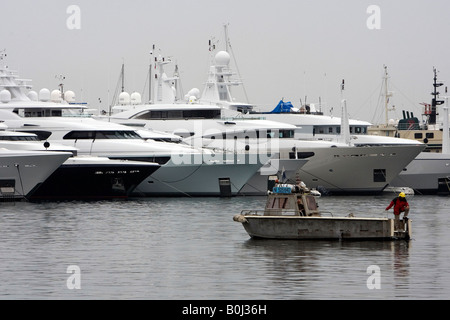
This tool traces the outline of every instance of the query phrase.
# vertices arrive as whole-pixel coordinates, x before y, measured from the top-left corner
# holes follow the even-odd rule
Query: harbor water
[[[241,224],[233,221],[232,217],[244,209],[263,209],[266,197],[202,198],[152,198],[94,202],[0,203],[0,299],[73,299],[232,300],[361,299],[450,299],[450,197],[409,196],[413,234],[411,242],[353,241],[310,241],[258,240],[250,239]],[[393,214],[384,210],[395,194],[384,194],[380,196],[327,196],[319,199],[320,209],[339,215],[371,216],[384,217]]]

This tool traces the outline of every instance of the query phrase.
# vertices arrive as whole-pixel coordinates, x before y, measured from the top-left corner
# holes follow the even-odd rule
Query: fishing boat
[[[264,210],[247,209],[234,216],[233,220],[242,224],[244,228],[252,238],[274,239],[320,240],[404,240],[411,239],[411,219],[401,220],[396,229],[394,219],[386,218],[356,217],[352,212],[345,216],[335,216],[331,213],[321,212],[316,199],[308,190],[297,185],[287,184],[278,184],[268,193],[266,205]]]

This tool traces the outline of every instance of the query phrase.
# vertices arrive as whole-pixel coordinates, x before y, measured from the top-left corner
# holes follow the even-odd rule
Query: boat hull
[[[216,163],[188,164],[178,165],[174,164],[170,161],[141,183],[133,192],[133,196],[157,196],[161,197],[186,196],[236,196],[238,193],[247,182],[257,171],[261,167],[260,163],[251,164],[247,163],[238,163],[234,162],[228,163]],[[229,181],[228,189],[223,185],[223,181]]]
[[[32,151],[26,151],[17,150],[13,151],[8,151],[8,156],[0,152],[0,198],[9,197],[15,199],[29,198],[41,184],[45,182],[52,173],[59,168],[62,163],[69,158],[71,154],[62,152]],[[9,192],[3,192],[7,190]]]
[[[388,184],[393,181],[404,168],[423,150],[423,146],[374,146],[370,148],[359,147],[351,149],[341,148],[331,148],[335,152],[330,156],[328,150],[316,150],[314,156],[299,171],[299,175],[309,188],[324,189],[330,193],[335,194],[376,194],[381,193]]]
[[[439,191],[439,179],[447,178],[450,177],[450,155],[447,154],[423,152],[418,156],[389,184],[394,187],[403,186],[407,186],[414,189],[415,193],[422,194],[437,194]]]
[[[100,163],[95,160],[91,162],[82,161],[66,162],[62,165],[43,183],[39,187],[30,197],[30,201],[55,200],[92,200],[115,199],[127,199],[131,193],[144,179],[157,170],[160,166],[156,164],[121,161],[114,161],[108,159],[108,161]]]
[[[384,240],[409,239],[411,232],[411,220],[408,220],[407,232],[398,232],[394,230],[394,220],[386,218],[365,218],[343,217],[302,217],[294,216],[290,217],[284,216],[262,216],[240,215],[239,217],[235,217],[235,221],[241,222],[248,234],[253,238],[278,239],[313,240]]]

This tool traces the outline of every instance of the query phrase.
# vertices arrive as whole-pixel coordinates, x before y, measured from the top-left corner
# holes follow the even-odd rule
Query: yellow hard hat
[[[406,196],[404,192],[401,192],[399,195],[399,197],[405,197]]]

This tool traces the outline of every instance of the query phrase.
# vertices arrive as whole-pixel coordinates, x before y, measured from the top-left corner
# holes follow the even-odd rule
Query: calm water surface
[[[413,220],[413,240],[409,242],[368,242],[251,240],[241,225],[231,220],[234,215],[244,209],[262,209],[265,203],[265,197],[211,198],[150,198],[125,201],[41,203],[0,203],[0,299],[215,299],[429,299],[450,299],[450,197],[426,196],[413,196],[408,199],[412,208],[410,216]],[[320,202],[321,209],[343,214],[353,213],[358,216],[387,216],[384,210],[394,194],[379,196],[359,197],[321,197]],[[368,289],[367,281],[370,276],[366,269],[373,265],[380,267],[380,289]],[[80,268],[80,289],[69,289],[67,268],[74,265]]]

